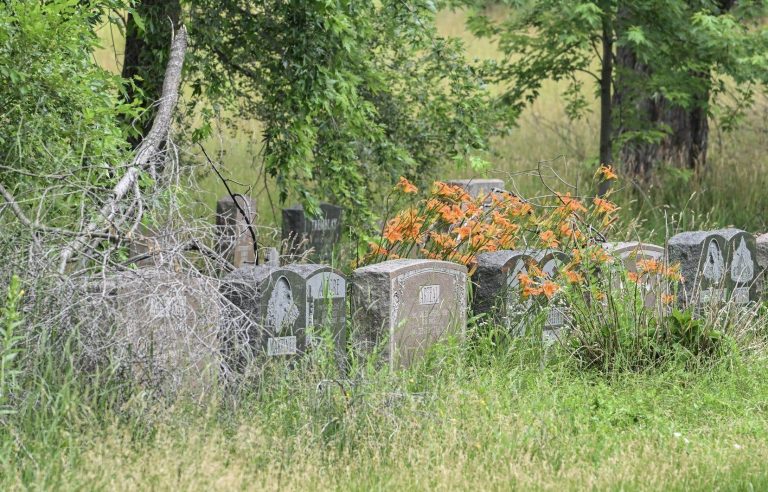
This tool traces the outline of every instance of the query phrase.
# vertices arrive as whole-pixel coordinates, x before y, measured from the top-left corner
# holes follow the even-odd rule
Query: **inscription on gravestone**
[[[256,213],[256,205],[253,199],[237,194],[237,206],[231,196],[224,197],[217,202],[216,218],[217,232],[216,251],[232,263],[237,268],[247,264],[252,264],[256,261],[253,238],[247,226],[246,215],[249,222],[253,223]],[[246,216],[239,210],[245,211]]]
[[[758,268],[755,238],[746,232],[736,229],[731,228],[712,231],[685,232],[674,236],[669,240],[668,253],[670,263],[680,263],[683,279],[681,297],[682,301],[698,305],[719,304],[729,301],[742,305],[758,300],[757,283]]]
[[[231,330],[240,333],[240,338],[247,340],[253,351],[270,356],[283,356],[301,354],[312,345],[307,336],[322,328],[330,330],[338,347],[343,347],[346,315],[345,308],[346,280],[340,273],[325,265],[291,265],[282,268],[270,266],[248,266],[235,270],[225,278],[223,293],[235,308],[230,318]]]
[[[442,261],[401,259],[388,261],[357,269],[352,276],[352,310],[354,321],[354,342],[356,347],[364,351],[370,351],[386,341],[383,356],[392,367],[406,367],[422,356],[431,345],[450,334],[463,334],[466,324],[466,292],[467,270],[463,265]]]
[[[288,243],[290,255],[300,255],[304,252],[311,249],[313,251],[311,258],[325,263],[332,260],[334,246],[340,241],[342,222],[342,208],[331,204],[320,204],[321,215],[317,217],[312,217],[305,213],[303,207],[299,206],[283,209],[282,239]]]

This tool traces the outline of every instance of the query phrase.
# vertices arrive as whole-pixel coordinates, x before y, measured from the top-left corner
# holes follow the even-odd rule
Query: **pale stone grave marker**
[[[492,194],[494,189],[505,189],[505,184],[503,180],[499,179],[458,179],[447,181],[447,184],[458,186],[466,190],[467,193],[473,198],[484,197],[488,197]]]
[[[545,342],[551,342],[560,339],[564,331],[569,325],[568,311],[567,307],[562,304],[562,300],[556,299],[550,300],[543,329],[543,337]],[[536,250],[532,255],[536,261],[539,268],[549,277],[553,279],[557,278],[559,270],[570,261],[570,256],[561,251],[548,249],[546,250]]]
[[[217,382],[221,361],[221,340],[220,336],[221,306],[219,296],[209,294],[217,291],[217,286],[212,280],[149,267],[134,271],[123,272],[109,279],[91,284],[91,294],[107,302],[91,311],[93,332],[88,335],[93,340],[105,335],[115,351],[115,360],[128,361],[133,376],[138,382],[162,389],[167,394],[189,393],[198,395],[210,389]],[[111,322],[118,330],[110,334],[105,330]]]
[[[466,327],[466,293],[467,269],[462,265],[443,261],[408,259],[398,259],[363,267],[353,271],[351,300],[354,323],[353,339],[355,347],[368,353],[384,342],[383,357],[393,367],[406,367],[422,356],[431,345],[451,334],[463,335]]]
[[[217,232],[216,251],[238,268],[247,264],[254,264],[256,259],[253,238],[247,226],[248,222],[252,223],[256,215],[256,203],[252,198],[236,194],[237,206],[231,196],[224,197],[217,202],[216,218]],[[245,211],[246,216],[239,210]]]
[[[666,265],[666,250],[662,247],[654,244],[632,241],[630,242],[622,242],[604,243],[603,247],[614,256],[621,260],[623,267],[629,272],[634,273],[638,273],[638,261],[645,260],[654,260]],[[653,277],[641,285],[647,291],[643,297],[645,308],[651,308],[656,306],[657,298],[661,290],[665,290],[663,280],[657,276]]]
[[[263,355],[270,357],[295,355],[304,353],[311,345],[307,335],[316,328],[329,328],[338,347],[343,346],[346,314],[345,310],[346,280],[340,273],[325,265],[294,265],[281,267],[263,266],[248,266],[235,270],[224,279],[223,294],[242,314],[236,312],[231,316],[232,330],[241,332],[241,336],[258,356]]]
[[[757,300],[757,281],[758,270],[755,238],[743,231],[731,228],[712,231],[685,232],[673,236],[668,242],[668,257],[671,264],[680,263],[683,277],[681,299],[695,305],[717,305],[731,300],[737,304],[746,304]]]
[[[306,214],[302,206],[295,206],[283,210],[282,239],[289,243],[289,255],[301,255],[305,250],[313,249],[312,259],[322,262],[328,262],[332,260],[334,246],[340,241],[342,222],[342,208],[334,205],[324,203],[320,205],[321,214],[317,217],[312,217]]]

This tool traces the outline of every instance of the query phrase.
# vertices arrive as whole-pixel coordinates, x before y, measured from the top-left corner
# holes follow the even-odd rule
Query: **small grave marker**
[[[469,195],[473,198],[484,197],[488,197],[492,194],[494,189],[505,189],[505,184],[503,180],[499,179],[459,179],[447,181],[447,184],[458,186],[466,190]]]
[[[402,259],[388,261],[356,269],[352,276],[352,311],[355,322],[354,344],[364,351],[371,351],[386,339],[383,356],[394,367],[406,367],[422,356],[431,345],[451,334],[463,334],[466,324],[466,291],[467,269],[462,265],[444,261]]]
[[[334,246],[340,241],[342,222],[342,208],[334,205],[324,203],[320,205],[321,214],[317,217],[308,216],[301,205],[283,209],[282,239],[289,243],[289,255],[301,255],[305,250],[313,249],[312,259],[322,262],[328,262],[332,260]]]
[[[666,263],[666,251],[662,246],[634,241],[632,242],[626,242],[604,243],[603,247],[614,256],[621,260],[623,265],[627,272],[638,273],[638,261],[645,260],[654,260],[662,263]],[[663,286],[663,280],[658,276],[654,276],[642,285],[647,291],[644,297],[644,304],[647,309],[656,306],[657,296],[661,290],[665,290]]]
[[[216,221],[218,235],[216,245],[216,251],[232,263],[237,268],[249,264],[254,264],[256,259],[253,239],[247,225],[249,221],[252,224],[256,214],[256,203],[252,198],[236,194],[237,206],[231,196],[224,197],[217,202]],[[239,210],[245,211],[246,216]]]

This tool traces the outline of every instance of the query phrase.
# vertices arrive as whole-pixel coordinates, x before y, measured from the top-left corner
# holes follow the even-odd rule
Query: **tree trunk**
[[[613,137],[612,125],[613,121],[613,103],[611,93],[613,74],[613,28],[611,20],[610,2],[603,2],[601,6],[603,10],[602,27],[602,52],[600,86],[600,130],[599,153],[600,165],[613,165],[612,141]],[[609,186],[609,180],[604,180],[599,184],[598,194],[602,196],[607,193]]]
[[[156,103],[161,96],[165,68],[168,61],[168,53],[167,44],[172,34],[172,30],[178,27],[181,14],[181,6],[179,0],[142,0],[136,4],[136,11],[143,21],[145,30],[141,31],[133,15],[129,13],[126,22],[126,41],[122,77],[133,80],[136,87],[128,86],[126,98],[128,102],[139,101],[148,109],[140,120],[130,122],[140,134],[131,136],[129,140],[135,149],[141,143],[142,137],[148,133],[154,119]]]

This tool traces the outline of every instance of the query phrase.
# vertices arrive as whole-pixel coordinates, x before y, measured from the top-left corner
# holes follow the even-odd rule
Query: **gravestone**
[[[307,339],[316,329],[325,328],[330,330],[338,347],[343,347],[346,315],[346,279],[330,267],[323,265],[291,265],[284,268],[263,265],[241,267],[225,277],[222,292],[232,305],[228,331],[236,334],[237,340],[258,357],[264,356],[271,357],[299,355],[311,348],[312,341]]]
[[[543,328],[544,341],[551,341],[559,336],[568,323],[567,310],[557,299],[550,301],[547,306],[538,306],[533,298],[523,298],[520,289],[519,274],[528,274],[530,265],[535,265],[551,278],[556,278],[559,268],[571,260],[566,254],[555,250],[504,250],[479,254],[477,268],[473,277],[474,291],[474,300],[473,305],[475,314],[489,313],[495,321],[508,327],[513,334],[524,335],[528,327],[544,308],[546,312]]]
[[[633,241],[631,242],[623,242],[603,243],[603,247],[616,258],[620,259],[625,270],[632,273],[638,273],[638,261],[643,260],[654,260],[662,263],[666,263],[666,250],[662,247],[657,245]],[[663,281],[657,274],[652,278],[646,279],[641,285],[646,291],[643,297],[645,308],[651,308],[656,306],[658,295],[661,291],[666,291]]]
[[[236,194],[237,205],[231,196],[224,197],[217,202],[216,217],[217,232],[216,251],[238,268],[247,264],[254,264],[256,259],[254,248],[254,241],[247,224],[254,221],[256,214],[256,203],[252,198]],[[246,215],[242,214],[241,209]]]
[[[768,298],[768,292],[766,288],[768,277],[768,233],[760,235],[756,239],[756,260],[759,268],[758,283],[758,291],[762,299]]]
[[[536,260],[528,252],[515,250],[502,250],[494,252],[478,254],[477,259],[477,268],[473,276],[474,292],[473,306],[474,314],[489,314],[496,323],[502,324],[515,331],[519,331],[525,313],[529,312],[532,305],[532,299],[523,300],[520,294],[518,274],[528,274],[528,265]]]
[[[488,197],[492,193],[494,189],[505,189],[505,184],[503,180],[497,179],[459,179],[447,181],[447,184],[458,186],[466,190],[469,195],[473,198],[484,197]]]
[[[312,217],[306,214],[302,206],[295,206],[283,210],[282,239],[289,244],[289,254],[293,256],[299,256],[308,250],[312,250],[311,258],[320,262],[330,262],[332,259],[334,247],[340,240],[342,223],[342,208],[334,205],[324,203],[320,205],[321,214],[317,217]]]
[[[200,395],[216,384],[221,364],[221,341],[220,336],[221,300],[216,294],[219,285],[210,279],[177,273],[150,267],[134,271],[127,271],[91,284],[89,296],[94,301],[101,300],[101,305],[90,304],[95,308],[89,312],[92,322],[82,327],[87,331],[88,340],[96,346],[110,347],[111,359],[125,364],[134,380],[143,386],[161,390],[166,395]],[[99,344],[100,339],[108,343]]]
[[[712,231],[685,232],[673,236],[668,242],[668,255],[670,264],[680,263],[683,279],[680,300],[695,305],[721,304],[730,300],[738,304],[746,304],[757,300],[757,280],[758,270],[755,238],[743,231],[731,228]]]
[[[451,334],[463,335],[466,325],[466,293],[467,269],[462,265],[444,261],[405,259],[384,262],[359,268],[353,272],[351,298],[354,323],[353,341],[356,348],[364,352],[369,352],[383,344],[383,358],[393,367],[407,367],[422,356],[431,345]]]
[[[561,338],[564,330],[568,328],[569,323],[568,310],[561,299],[555,298],[550,300],[547,307],[547,313],[543,328],[543,337],[545,342],[555,341]],[[570,256],[563,252],[558,250],[547,249],[534,251],[532,255],[536,261],[537,265],[546,275],[556,281],[560,270],[560,269],[570,261]]]

